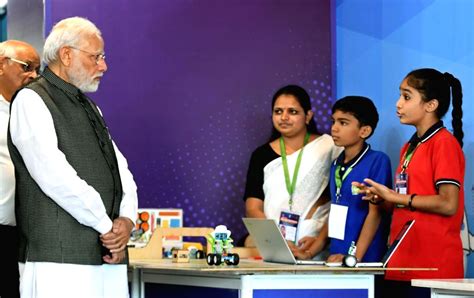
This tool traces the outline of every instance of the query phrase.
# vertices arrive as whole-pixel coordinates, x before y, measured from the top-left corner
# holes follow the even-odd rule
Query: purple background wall
[[[310,92],[320,130],[328,132],[332,89],[331,34],[331,9],[329,0],[312,1],[218,0],[183,1],[153,0],[86,0],[76,1],[48,0],[46,4],[46,33],[60,19],[72,16],[84,16],[94,22],[103,32],[109,69],[102,82],[99,91],[91,96],[101,108],[115,140],[127,159],[139,186],[139,207],[184,208],[185,226],[212,226],[226,224],[237,239],[245,232],[240,219],[244,214],[243,192],[248,161],[252,150],[267,140],[271,127],[271,96],[279,87],[291,83],[300,84]]]

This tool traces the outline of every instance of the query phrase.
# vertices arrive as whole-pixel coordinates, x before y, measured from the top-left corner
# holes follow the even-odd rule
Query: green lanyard
[[[336,203],[338,203],[341,196],[341,193],[342,183],[352,170],[352,166],[349,167],[345,172],[341,180],[340,171],[341,166],[339,165],[338,165],[335,172],[336,193]]]
[[[361,159],[367,152],[370,148],[370,145],[366,145],[358,155],[358,159],[353,162],[351,162],[351,166],[348,167],[344,173],[342,179],[340,174],[341,168],[341,164],[337,165],[335,172],[336,195],[336,203],[339,203],[339,200],[341,196],[341,192],[342,184],[343,182],[352,170],[353,168]]]
[[[286,150],[284,142],[283,137],[280,137],[280,147],[281,153],[284,172],[286,187],[290,196],[289,203],[290,212],[292,210],[293,200],[293,193],[294,193],[299,169],[302,157],[304,147],[308,142],[310,135],[309,133],[306,133],[303,146],[300,151],[298,155],[296,164],[294,169],[293,178],[290,183],[290,178],[287,160]]]
[[[421,143],[422,142],[418,142],[418,143],[414,149],[412,150],[408,150],[410,149],[410,145],[408,146],[407,151],[406,151],[404,156],[404,160],[401,171],[400,173],[404,173],[408,167],[409,164],[416,150]]]

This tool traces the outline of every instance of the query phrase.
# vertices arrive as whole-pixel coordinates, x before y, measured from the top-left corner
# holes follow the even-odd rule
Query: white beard
[[[71,84],[75,86],[83,92],[96,92],[98,89],[100,81],[95,81],[94,79],[103,75],[103,73],[93,76],[92,77],[88,75],[86,70],[83,65],[75,60],[73,60],[72,67],[66,71],[66,73],[69,79]]]

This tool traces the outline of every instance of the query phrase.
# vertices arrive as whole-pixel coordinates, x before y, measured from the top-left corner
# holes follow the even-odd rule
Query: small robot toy
[[[231,253],[232,243],[233,241],[230,237],[231,232],[227,228],[225,225],[220,225],[215,228],[214,232],[210,233],[207,238],[207,240],[211,245],[212,251],[206,255],[206,260],[208,265],[220,265],[224,263],[228,265],[238,265],[240,259],[238,254]]]

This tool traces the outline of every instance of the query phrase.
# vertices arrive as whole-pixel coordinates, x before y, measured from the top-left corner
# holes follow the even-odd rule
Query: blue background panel
[[[369,140],[375,150],[384,151],[390,156],[393,168],[398,164],[400,148],[416,130],[412,127],[400,124],[396,114],[395,104],[399,94],[399,85],[406,74],[414,69],[428,67],[451,73],[460,79],[463,86],[464,102],[463,106],[464,152],[466,160],[466,172],[464,181],[466,224],[463,228],[462,235],[466,258],[466,277],[474,277],[473,233],[474,229],[474,142],[473,125],[474,107],[470,102],[473,96],[474,76],[474,2],[467,0],[448,1],[450,0],[338,0],[336,6],[336,74],[337,98],[349,95],[364,95],[373,99],[380,113],[380,121],[374,134]],[[447,128],[451,130],[451,114],[450,110],[443,120]]]

